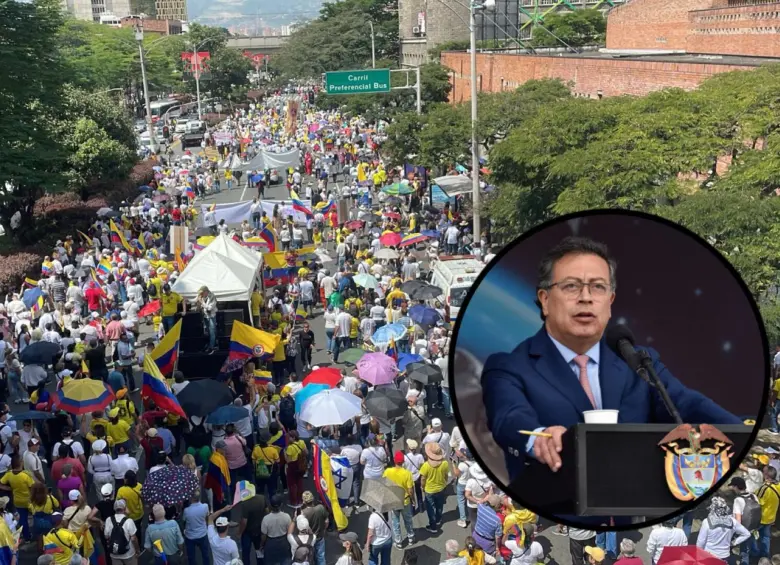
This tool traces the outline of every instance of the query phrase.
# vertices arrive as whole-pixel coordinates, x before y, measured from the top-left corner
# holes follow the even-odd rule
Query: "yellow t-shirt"
[[[289,445],[285,450],[285,455],[287,463],[297,461],[299,457],[303,454],[306,448],[303,440],[299,440]]]
[[[780,396],[780,378],[779,378],[775,380],[773,385],[773,389],[776,394],[776,395]]]
[[[46,535],[46,542],[52,542],[58,546],[62,551],[53,553],[54,563],[57,565],[69,565],[74,552],[79,546],[79,539],[77,535],[65,528],[60,528],[56,530],[56,535]]]
[[[318,232],[312,234],[314,235],[312,236],[314,245],[318,247],[321,246],[322,242],[322,234]]]
[[[127,507],[127,513],[128,517],[134,520],[140,520],[143,516],[143,504],[141,496],[142,484],[138,484],[133,488],[126,486],[121,486],[117,492],[116,500],[125,500]]]
[[[393,305],[393,301],[398,300],[405,300],[406,296],[404,292],[399,289],[395,289],[386,295],[386,300],[388,305]]]
[[[359,332],[359,322],[357,317],[352,317],[350,324],[350,339],[357,339]]]
[[[757,495],[761,508],[761,525],[773,524],[775,522],[778,509],[780,502],[780,485],[774,484],[764,484],[759,489]]]
[[[281,338],[274,351],[274,355],[273,360],[275,362],[284,361],[286,358],[285,347],[288,341]],[[274,333],[278,335],[282,335],[282,331],[281,328],[271,333]]]
[[[25,471],[15,473],[12,471],[7,471],[0,480],[0,483],[11,487],[13,505],[19,508],[27,508],[30,503],[30,490],[35,481],[29,473]]]
[[[59,508],[60,504],[55,497],[49,494],[44,504],[39,506],[31,502],[28,507],[29,512],[33,515],[37,513],[42,512],[46,514],[52,514],[54,510]]]
[[[160,298],[162,307],[162,314],[164,317],[176,315],[178,308],[178,304],[182,301],[182,297],[178,293],[174,292],[170,292],[169,294],[162,293]]]
[[[134,403],[130,400],[126,398],[121,398],[115,402],[115,407],[119,408],[119,417],[120,421],[126,421],[130,427],[135,422],[136,414],[136,409]]]
[[[411,472],[402,467],[395,466],[391,468],[386,469],[383,474],[383,477],[390,480],[402,488],[403,488],[406,494],[405,496],[404,503],[406,505],[410,504],[411,500],[410,493],[414,486],[414,484]]]
[[[310,273],[310,270],[306,267],[300,267],[298,271],[298,278],[301,280],[307,278]]]
[[[160,276],[156,276],[149,279],[149,284],[155,285],[156,289],[156,296],[161,298],[162,294],[162,284],[163,286],[162,280],[158,277]]]
[[[116,424],[109,423],[106,429],[107,435],[113,438],[115,443],[120,444],[127,442],[129,439],[130,424],[124,420],[120,418]]]
[[[256,291],[251,294],[251,302],[252,314],[254,318],[259,318],[260,314],[260,308],[262,304],[263,299],[259,292]]]
[[[442,461],[438,466],[432,467],[427,461],[420,467],[420,473],[426,480],[424,490],[427,493],[434,494],[442,491],[447,485],[447,481],[449,473],[449,466],[446,461]]]
[[[276,446],[267,446],[263,448],[259,446],[255,446],[252,452],[252,459],[255,464],[261,458],[268,467],[280,461],[280,457],[279,454],[280,448]]]
[[[344,305],[344,309],[348,311],[349,311],[352,305],[353,305],[359,310],[362,308],[363,304],[362,300],[358,298],[350,298],[345,301]]]

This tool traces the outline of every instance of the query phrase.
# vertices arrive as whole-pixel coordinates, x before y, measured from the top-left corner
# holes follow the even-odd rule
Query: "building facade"
[[[167,20],[187,21],[187,9],[186,0],[155,0],[156,15],[158,19]]]
[[[103,23],[107,21],[113,22],[131,14],[131,6],[129,0],[63,0],[62,4],[63,10],[74,18],[78,20],[92,21],[96,23]]]
[[[161,35],[178,35],[183,33],[182,28],[182,22],[178,20],[167,20],[156,18],[140,18],[137,16],[129,16],[121,19],[121,27],[126,28],[134,28],[141,25],[146,33]]]

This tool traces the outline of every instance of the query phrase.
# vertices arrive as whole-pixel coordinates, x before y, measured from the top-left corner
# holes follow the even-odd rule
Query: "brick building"
[[[137,16],[129,16],[121,19],[121,27],[126,28],[134,28],[139,25],[143,27],[145,33],[161,35],[178,35],[183,33],[182,28],[182,22],[178,20],[173,20],[146,18],[141,19]]]
[[[607,48],[597,52],[569,53],[562,49],[557,53],[530,55],[515,53],[477,53],[477,87],[479,91],[494,92],[514,88],[529,80],[543,78],[559,78],[570,84],[575,95],[596,98],[626,94],[639,95],[670,87],[692,89],[714,74],[736,70],[748,70],[764,64],[780,62],[780,2],[768,3],[757,0],[631,0],[609,11],[607,23]],[[442,53],[442,64],[450,68],[453,86],[452,101],[462,101],[470,99],[470,71],[469,54],[465,52]]]

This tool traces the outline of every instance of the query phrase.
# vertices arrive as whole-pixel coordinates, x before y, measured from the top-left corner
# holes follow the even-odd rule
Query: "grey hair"
[[[82,557],[79,553],[74,553],[71,558],[70,563],[70,565],[82,565]]]
[[[37,565],[51,565],[54,563],[54,559],[53,555],[49,554],[45,554],[40,556],[37,558]]]
[[[445,541],[445,550],[448,556],[455,556],[459,553],[460,549],[460,545],[458,541],[453,539]]]
[[[777,478],[777,469],[774,467],[768,465],[764,467],[764,471],[768,474],[769,478],[769,479],[774,480]]]
[[[621,554],[631,558],[635,553],[635,544],[632,540],[628,538],[624,538],[620,544],[620,550]]]
[[[537,290],[548,290],[553,284],[553,271],[557,262],[568,255],[595,255],[605,260],[609,268],[609,281],[613,291],[616,289],[616,274],[617,264],[615,259],[610,255],[606,245],[588,238],[570,236],[565,238],[549,251],[541,260],[538,267],[538,277]],[[544,322],[545,316],[542,310],[541,303],[538,298],[534,301],[540,310],[540,317]]]

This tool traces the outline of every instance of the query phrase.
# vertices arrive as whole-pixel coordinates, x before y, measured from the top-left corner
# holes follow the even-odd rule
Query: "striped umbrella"
[[[404,247],[416,244],[425,241],[429,237],[420,233],[412,233],[404,236],[398,246]]]
[[[112,391],[101,381],[90,379],[75,379],[66,384],[56,392],[54,403],[55,408],[72,414],[79,415],[104,410],[112,401],[115,397]]]

